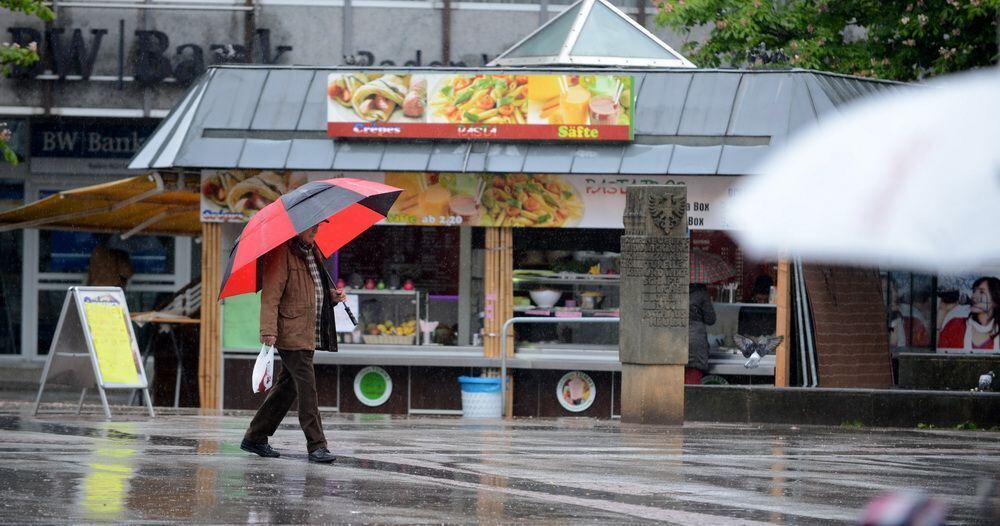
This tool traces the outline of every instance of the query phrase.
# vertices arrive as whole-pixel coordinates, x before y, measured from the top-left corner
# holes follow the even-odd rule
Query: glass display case
[[[515,345],[520,349],[551,348],[555,350],[587,351],[594,350],[618,352],[618,324],[588,324],[572,323],[573,319],[596,317],[619,317],[620,287],[619,267],[621,230],[601,230],[570,228],[557,229],[515,229],[513,233],[514,249],[513,295],[514,315],[520,317],[566,318],[567,323],[519,324],[515,325]]]
[[[530,270],[514,270],[514,311],[516,316],[531,316],[565,318],[569,319],[585,317],[619,317],[620,293],[620,280],[618,274],[582,274],[578,273]],[[525,324],[517,327],[515,334],[517,346],[560,345],[618,348],[618,327],[613,325],[584,325],[568,323],[540,325]]]
[[[358,343],[382,345],[413,345],[420,342],[419,323],[421,316],[421,294],[418,290],[388,289],[358,289],[348,288],[344,290],[351,302],[352,295],[357,297],[358,312],[356,313],[358,325],[354,331],[341,334],[341,342],[346,343]]]

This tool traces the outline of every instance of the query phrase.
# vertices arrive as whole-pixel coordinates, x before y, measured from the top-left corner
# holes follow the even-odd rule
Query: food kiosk
[[[692,249],[711,252],[733,267],[730,279],[711,285],[720,319],[712,334],[712,372],[731,381],[788,384],[788,361],[785,347],[754,371],[744,369],[731,341],[735,333],[788,334],[790,327],[788,265],[780,261],[747,261],[726,232],[739,227],[730,223],[726,205],[739,191],[740,181],[773,146],[835,105],[883,87],[880,82],[800,70],[699,70],[604,1],[579,2],[483,69],[437,68],[348,68],[228,66],[211,68],[188,92],[132,161],[130,168],[192,174],[200,177],[204,294],[217,298],[221,269],[245,219],[278,196],[310,180],[348,176],[387,182],[404,190],[387,218],[340,251],[329,263],[332,274],[343,282],[361,320],[356,329],[341,321],[341,352],[316,354],[320,406],[345,412],[413,414],[460,412],[458,376],[488,372],[498,367],[502,338],[509,338],[513,415],[613,417],[619,413],[617,327],[574,324],[574,319],[618,316],[618,250],[627,185],[679,184],[687,186]],[[253,408],[260,403],[247,384],[258,347],[254,296],[202,303],[201,398],[204,407]],[[503,323],[515,315],[562,318],[559,324],[517,327],[513,334],[500,335]],[[609,42],[600,24],[619,24],[621,41]],[[764,275],[771,284],[760,295],[753,285]]]

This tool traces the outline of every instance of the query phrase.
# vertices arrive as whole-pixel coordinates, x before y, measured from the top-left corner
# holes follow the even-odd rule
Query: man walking
[[[322,257],[313,243],[318,227],[313,227],[266,254],[263,261],[260,321],[261,342],[265,345],[275,345],[283,365],[273,387],[251,422],[241,444],[241,449],[265,457],[275,458],[281,456],[268,443],[296,398],[299,423],[306,437],[309,462],[332,463],[336,458],[328,449],[319,411],[313,360],[315,350],[338,351],[333,306],[347,299],[342,289],[336,289],[322,265]]]

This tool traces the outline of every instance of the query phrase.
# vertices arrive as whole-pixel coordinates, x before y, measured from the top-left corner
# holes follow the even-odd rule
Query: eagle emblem
[[[651,193],[648,197],[648,205],[649,211],[653,224],[665,233],[669,235],[682,222],[684,215],[684,199],[674,194],[666,193]]]

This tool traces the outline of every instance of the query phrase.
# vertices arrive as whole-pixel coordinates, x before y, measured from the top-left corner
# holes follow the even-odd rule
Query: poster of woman
[[[1000,282],[999,278],[984,275],[975,280],[970,287],[967,304],[962,290],[942,290],[939,285],[939,322],[941,327],[938,337],[938,348],[945,351],[954,350],[983,353],[1000,353]],[[940,312],[943,307],[945,312]]]

